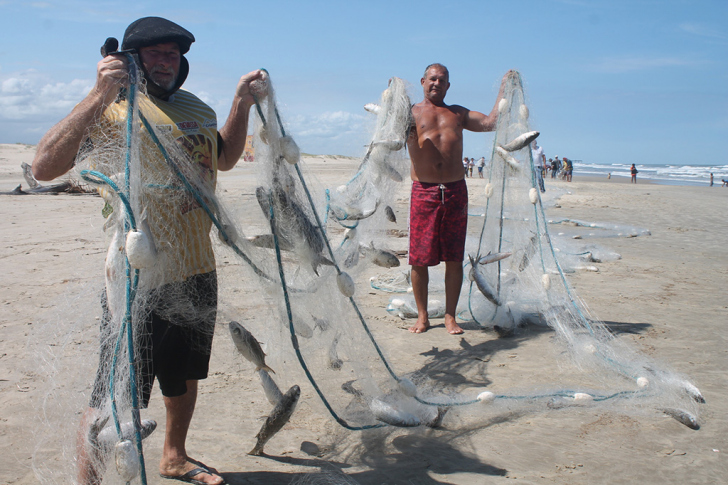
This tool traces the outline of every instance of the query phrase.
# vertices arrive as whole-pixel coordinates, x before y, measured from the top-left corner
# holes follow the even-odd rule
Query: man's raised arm
[[[48,181],[66,173],[72,168],[80,146],[84,139],[88,127],[98,121],[107,105],[115,100],[120,88],[125,84],[128,78],[127,65],[127,60],[121,56],[110,55],[101,60],[97,66],[97,78],[95,86],[83,100],[67,116],[48,131],[39,142],[32,165],[32,171],[35,178],[44,181]]]
[[[509,70],[503,77],[502,80],[497,98],[491,111],[488,115],[475,111],[467,111],[465,119],[464,128],[470,131],[477,132],[489,132],[495,130],[498,117],[498,105],[503,96],[504,89],[506,80],[513,71]]]
[[[223,142],[222,152],[218,160],[218,169],[222,171],[232,170],[242,155],[246,143],[249,112],[254,103],[250,85],[254,81],[264,82],[264,75],[262,70],[255,70],[241,77],[237,86],[230,113],[225,124],[219,132]]]

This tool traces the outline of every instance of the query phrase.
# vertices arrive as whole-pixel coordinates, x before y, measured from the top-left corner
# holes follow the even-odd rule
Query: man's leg
[[[445,324],[447,331],[451,334],[463,334],[463,329],[456,323],[456,309],[463,281],[463,268],[461,262],[453,261],[446,261],[445,280],[446,305],[445,320]]]
[[[427,331],[430,325],[428,315],[427,303],[428,301],[428,294],[429,272],[427,266],[412,266],[411,277],[413,292],[418,311],[418,318],[416,324],[409,328],[409,331],[413,333],[422,333]]]
[[[186,438],[195,407],[197,395],[198,380],[187,380],[187,393],[180,396],[172,397],[163,397],[167,416],[166,420],[165,441],[159,470],[161,475],[173,477],[182,475],[199,466],[190,461],[185,448]],[[218,485],[224,483],[223,478],[213,473],[202,472],[191,477],[200,482]]]

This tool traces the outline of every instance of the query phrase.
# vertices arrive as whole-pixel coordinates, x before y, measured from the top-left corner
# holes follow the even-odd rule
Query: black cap
[[[189,51],[191,45],[195,40],[194,36],[188,31],[175,23],[160,17],[145,17],[135,21],[128,26],[123,37],[122,49],[124,50],[150,46],[168,42],[174,42],[179,45],[180,53],[184,54]]]

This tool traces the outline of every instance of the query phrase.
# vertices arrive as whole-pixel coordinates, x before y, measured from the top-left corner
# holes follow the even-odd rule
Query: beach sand
[[[659,412],[630,414],[587,408],[549,409],[498,416],[472,429],[455,428],[428,429],[345,432],[328,415],[306,381],[301,383],[302,399],[290,423],[265,446],[269,457],[247,456],[269,406],[250,367],[234,354],[223,318],[218,322],[209,378],[203,382],[188,442],[188,454],[219,469],[231,484],[286,484],[322,470],[346,474],[361,484],[452,484],[499,483],[515,479],[520,483],[728,483],[728,449],[728,226],[725,222],[728,189],[644,184],[630,185],[628,179],[585,179],[575,173],[573,183],[546,180],[547,190],[569,190],[547,216],[633,225],[651,230],[651,236],[607,239],[599,243],[623,255],[621,260],[599,264],[599,272],[576,272],[567,279],[592,312],[635,349],[692,379],[708,402],[701,406],[700,430],[692,430]],[[44,457],[40,466],[61,466],[73,458],[46,444],[36,450],[41,419],[38,404],[47,394],[39,368],[38,342],[53,328],[40,324],[58,304],[69,308],[69,318],[88,321],[65,346],[66,354],[96,352],[98,300],[105,251],[100,198],[81,195],[1,195],[0,200],[1,275],[0,338],[0,483],[38,484],[32,469],[32,455]],[[405,329],[413,321],[403,322],[385,312],[390,294],[359,287],[358,300],[376,336],[395,367],[406,373],[431,363],[433,346],[460,359],[474,359],[463,349],[482,344],[491,350],[479,369],[500,388],[535,385],[556,354],[552,331],[527,329],[516,338],[499,340],[492,331],[468,331],[462,336],[448,336],[440,318],[426,334],[413,335]],[[0,192],[25,184],[19,164],[32,161],[33,146],[0,144]],[[141,416],[158,420],[160,427],[144,444],[149,483],[170,483],[156,475],[163,434],[164,413],[161,396],[155,387],[150,407]],[[328,187],[346,182],[357,166],[356,160],[332,157],[307,158],[307,169]],[[234,171],[220,174],[220,184],[254,210],[252,166],[242,162]],[[87,392],[93,377],[71,367],[55,376],[55,385],[73,392]],[[402,183],[396,208],[399,229],[406,230],[408,183]],[[472,205],[481,204],[485,180],[468,179]],[[66,418],[72,428],[78,419],[80,408]],[[457,379],[457,359],[453,359],[452,378]],[[221,287],[221,299],[230,297],[228,289]],[[262,311],[250,302],[248,312]],[[228,261],[219,261],[222,276]],[[406,248],[406,237],[395,242]]]

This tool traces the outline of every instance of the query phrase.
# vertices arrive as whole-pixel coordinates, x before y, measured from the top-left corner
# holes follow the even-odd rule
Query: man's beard
[[[166,91],[170,91],[174,88],[177,81],[178,73],[171,70],[165,70],[160,68],[154,67],[149,73],[151,80],[160,87]],[[163,73],[167,74],[171,72],[173,74],[172,78],[168,82],[156,75],[159,73]]]

